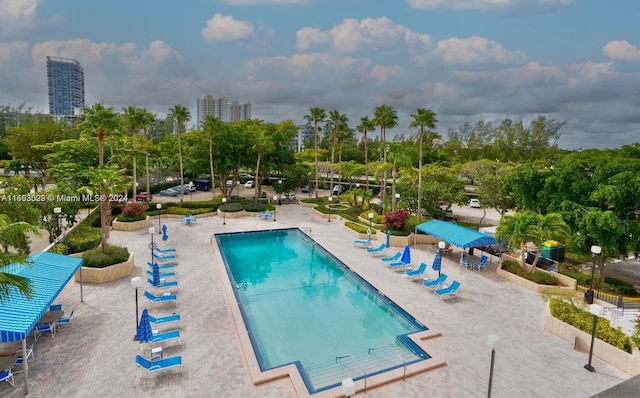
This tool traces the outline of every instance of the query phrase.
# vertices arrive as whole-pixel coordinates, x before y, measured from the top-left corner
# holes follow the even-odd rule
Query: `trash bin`
[[[559,262],[564,261],[565,257],[565,245],[563,245],[558,242],[554,241],[546,241],[543,245],[541,252],[541,255],[546,258]]]

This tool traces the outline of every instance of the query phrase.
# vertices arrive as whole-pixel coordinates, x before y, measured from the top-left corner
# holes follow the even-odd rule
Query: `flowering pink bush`
[[[145,204],[143,204],[130,202],[125,205],[122,212],[123,216],[128,217],[132,217],[139,216],[145,213],[149,208],[150,207]]]
[[[406,226],[407,222],[409,218],[409,212],[403,209],[398,209],[398,210],[391,212],[385,214],[384,224],[388,229],[395,230],[403,230]]]

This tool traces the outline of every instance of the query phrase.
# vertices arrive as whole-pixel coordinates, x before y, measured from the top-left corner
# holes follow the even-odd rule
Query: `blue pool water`
[[[389,346],[407,362],[427,359],[428,355],[406,340],[406,335],[427,329],[389,300],[301,231],[296,229],[215,235],[231,280],[261,368],[265,370],[296,362],[303,372],[337,363],[340,356],[363,357],[375,347]],[[319,390],[340,382],[341,379],[331,380],[331,376],[316,376],[302,374],[311,390]],[[373,369],[367,368],[367,375],[398,366],[393,361],[375,365]]]

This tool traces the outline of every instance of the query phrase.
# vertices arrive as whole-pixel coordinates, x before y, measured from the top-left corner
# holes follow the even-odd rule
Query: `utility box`
[[[545,241],[541,251],[541,255],[546,258],[559,262],[564,261],[565,257],[565,252],[566,246],[559,243],[555,241]]]

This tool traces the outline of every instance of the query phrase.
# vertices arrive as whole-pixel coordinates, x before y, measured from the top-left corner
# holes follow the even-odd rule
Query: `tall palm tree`
[[[25,222],[11,222],[9,217],[5,214],[0,214],[0,303],[8,296],[12,288],[16,288],[29,299],[33,293],[31,284],[28,278],[20,276],[7,272],[2,272],[3,268],[12,263],[19,264],[30,264],[28,250],[24,250],[24,242],[28,240],[27,234],[30,233],[39,237],[43,235],[37,227]]]
[[[381,140],[380,145],[380,154],[382,163],[387,163],[386,133],[386,129],[397,126],[398,120],[397,112],[390,106],[384,104],[375,108],[374,117],[375,123],[380,126],[380,136]],[[387,169],[385,166],[383,176],[383,180],[381,190],[381,197],[382,205],[385,206],[386,199]]]
[[[423,154],[423,135],[425,126],[431,129],[435,129],[438,121],[435,112],[429,109],[422,108],[418,108],[416,114],[412,114],[413,121],[410,123],[409,127],[413,128],[418,127],[420,128],[419,135],[419,163],[418,186],[418,194],[417,198],[418,204],[418,221],[421,221],[422,209],[421,205],[422,193],[422,176]]]
[[[213,145],[214,131],[219,128],[222,122],[216,117],[212,115],[207,115],[202,123],[202,128],[208,133],[209,137],[209,156],[210,170],[212,186],[212,199],[216,198],[215,197],[215,177],[214,173],[213,152]]]
[[[149,126],[153,124],[155,120],[155,115],[147,110],[142,108],[141,113],[141,124],[140,126],[143,130],[143,137],[145,148],[145,167],[146,189],[147,194],[146,197],[146,201],[149,202],[151,194],[150,189],[149,157],[148,138],[147,134]]]
[[[342,128],[347,125],[348,119],[346,114],[340,114],[337,110],[333,110],[329,112],[329,118],[330,124],[326,130],[331,132],[331,146],[330,185],[330,189],[333,193],[334,169],[334,163],[335,149],[339,134]]]
[[[123,108],[123,119],[131,135],[132,145],[132,197],[135,199],[137,195],[137,169],[136,146],[136,137],[144,121],[145,116],[142,109],[132,106],[128,106],[127,108]]]
[[[361,117],[361,123],[356,128],[358,130],[363,132],[363,137],[365,153],[364,155],[365,165],[365,169],[366,189],[369,190],[368,166],[368,142],[367,131],[374,131],[376,125],[374,120],[370,120],[368,116]]]
[[[169,110],[168,116],[174,120],[176,124],[176,132],[178,143],[179,170],[180,172],[180,202],[184,201],[183,200],[184,192],[184,172],[182,151],[181,136],[182,131],[184,128],[184,124],[190,120],[191,116],[190,111],[185,107],[179,104],[178,104],[171,108]]]
[[[315,194],[315,198],[318,199],[318,124],[322,122],[326,119],[326,110],[316,107],[310,109],[310,113],[307,115],[305,115],[305,119],[310,123],[313,122],[314,126],[315,148],[315,188],[314,186]]]
[[[113,131],[118,127],[119,123],[117,113],[115,113],[111,107],[107,108],[103,105],[98,103],[92,107],[84,106],[81,125],[84,131],[97,135],[98,143],[99,166],[104,166],[104,139],[107,134],[111,137]]]

